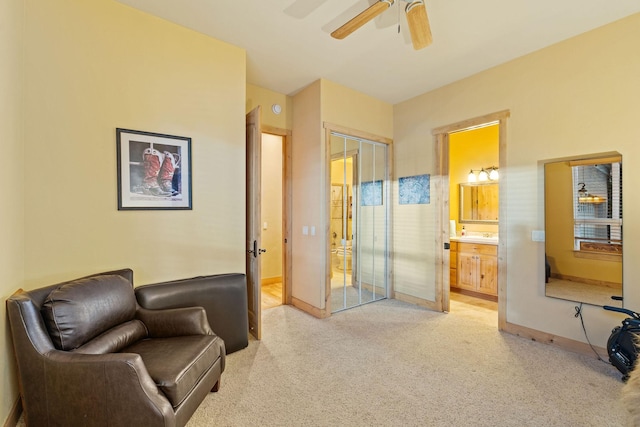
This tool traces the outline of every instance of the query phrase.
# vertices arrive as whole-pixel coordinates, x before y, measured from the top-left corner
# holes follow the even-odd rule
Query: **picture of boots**
[[[117,128],[116,133],[117,138],[118,182],[118,210],[159,209],[192,209],[191,180],[191,138]]]
[[[179,155],[176,153],[172,153],[168,151],[163,152],[164,159],[160,168],[158,179],[159,184],[160,188],[163,192],[167,192],[173,195],[178,193],[177,189],[173,189],[173,179],[176,168],[179,162]]]
[[[161,169],[161,165],[164,160],[164,155],[157,150],[150,148],[146,148],[143,153],[143,157],[144,175],[142,188],[145,194],[150,194],[156,196],[168,196],[172,194],[171,191],[165,191],[160,187],[159,180],[159,174]]]

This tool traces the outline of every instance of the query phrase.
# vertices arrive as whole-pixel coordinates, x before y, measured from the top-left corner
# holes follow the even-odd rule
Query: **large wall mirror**
[[[595,305],[622,305],[617,301],[612,300],[610,296],[623,296],[622,271],[623,260],[622,191],[622,155],[615,154],[595,157],[585,157],[546,163],[544,169],[545,209],[545,262],[546,296]]]
[[[498,224],[499,200],[499,188],[497,183],[465,183],[459,185],[460,200],[459,201],[459,222],[463,224],[466,223],[491,223]]]

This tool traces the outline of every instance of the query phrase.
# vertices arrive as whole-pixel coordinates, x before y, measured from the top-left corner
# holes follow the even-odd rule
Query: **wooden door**
[[[246,115],[246,251],[246,267],[249,332],[257,339],[261,339],[261,268],[260,255],[262,251],[261,246],[261,230],[260,223],[261,207],[260,198],[261,176],[261,110],[260,105]]]

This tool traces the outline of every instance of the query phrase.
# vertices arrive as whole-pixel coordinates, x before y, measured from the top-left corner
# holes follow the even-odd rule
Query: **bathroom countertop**
[[[498,237],[490,237],[471,235],[463,236],[450,237],[450,241],[465,243],[487,244],[492,245],[498,245],[499,240]]]

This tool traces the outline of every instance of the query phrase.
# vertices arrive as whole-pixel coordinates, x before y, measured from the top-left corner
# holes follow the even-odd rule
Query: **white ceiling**
[[[425,0],[433,35],[433,45],[416,52],[411,45],[404,15],[404,2],[399,1],[380,16],[343,40],[336,40],[329,36],[331,32],[376,0],[119,0],[117,1],[245,49],[247,53],[247,82],[284,94],[292,94],[319,78],[325,78],[387,102],[394,104],[629,15],[640,12],[640,0]],[[398,35],[398,21],[401,28]]]

